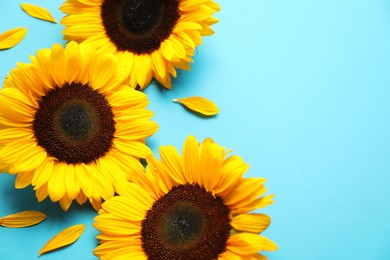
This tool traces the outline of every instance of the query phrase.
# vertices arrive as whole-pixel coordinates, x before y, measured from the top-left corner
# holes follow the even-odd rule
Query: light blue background
[[[218,0],[223,10],[215,16],[221,21],[213,27],[217,34],[204,39],[203,45],[198,48],[191,72],[180,72],[171,92],[152,84],[145,92],[150,96],[150,107],[155,113],[154,119],[160,126],[159,132],[149,139],[148,143],[156,153],[159,145],[172,144],[180,149],[187,135],[193,134],[201,140],[209,135],[222,145],[232,148],[252,166],[246,176],[266,176],[269,193],[274,193],[276,203],[264,210],[272,219],[272,225],[264,234],[278,243],[280,250],[267,254],[272,260],[355,259],[390,260],[390,157],[390,1],[386,0],[248,0],[242,1]],[[94,237],[97,233],[91,226],[95,214],[91,208],[75,206],[67,213],[61,211],[59,205],[48,202],[37,204],[31,187],[19,191],[13,188],[14,176],[0,175],[0,216],[28,209],[41,210],[49,216],[46,221],[34,227],[22,229],[0,228],[0,259],[35,259],[41,247],[54,235],[69,225],[82,223],[87,225],[86,231],[76,243],[64,249],[42,256],[42,259],[94,259],[92,252],[96,245]],[[18,61],[24,62],[39,49],[62,41],[62,26],[31,18],[18,7],[22,0],[0,0],[0,32],[24,25],[29,31],[26,37],[18,46],[0,53],[0,77],[2,80]],[[193,95],[205,96],[217,103],[222,111],[216,118],[206,119],[195,116],[170,100]],[[63,16],[58,10],[62,0],[31,0],[27,2],[47,7],[58,20]]]

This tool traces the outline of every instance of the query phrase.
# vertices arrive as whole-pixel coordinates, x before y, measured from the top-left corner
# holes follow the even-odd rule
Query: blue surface
[[[215,16],[221,21],[213,27],[217,34],[204,39],[203,45],[199,46],[191,72],[180,72],[171,92],[152,85],[145,91],[150,97],[150,109],[155,111],[154,120],[160,124],[160,130],[147,142],[156,153],[159,145],[172,144],[180,149],[186,136],[193,133],[199,140],[211,135],[218,143],[234,149],[251,165],[248,176],[266,176],[268,191],[275,194],[276,203],[264,210],[272,219],[272,225],[264,234],[278,243],[280,250],[267,254],[273,260],[353,259],[390,260],[390,177],[390,2],[386,0],[330,0],[324,1],[302,0],[289,1],[275,0],[248,0],[242,1],[218,0],[223,10]],[[28,209],[41,210],[49,215],[46,221],[32,228],[18,229],[0,228],[0,259],[34,259],[42,246],[56,233],[70,225],[82,223],[89,227],[76,244],[41,257],[45,259],[94,259],[91,252],[96,245],[94,237],[97,233],[90,225],[95,214],[92,209],[76,206],[66,213],[61,211],[59,205],[48,202],[37,204],[31,187],[20,191],[13,189],[14,176],[0,175],[0,216]],[[12,1],[0,0],[0,32],[22,25],[30,29],[25,39],[15,48],[0,52],[0,78],[4,78],[17,61],[28,61],[28,55],[33,54],[39,49],[62,41],[62,26],[30,18],[18,7],[22,0]],[[204,96],[216,102],[222,111],[213,119],[204,119],[191,114],[179,105],[171,102],[173,98],[184,97],[194,95]],[[28,2],[47,7],[58,20],[63,16],[58,10],[62,0],[32,0]]]

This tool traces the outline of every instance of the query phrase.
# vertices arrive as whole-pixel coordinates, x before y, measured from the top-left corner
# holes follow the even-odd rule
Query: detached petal
[[[86,226],[82,224],[78,224],[65,229],[56,235],[50,240],[47,243],[41,250],[38,255],[39,256],[47,252],[52,251],[71,244],[75,242],[81,235],[85,229],[87,227]]]
[[[173,102],[175,102],[180,103],[186,107],[191,110],[207,116],[211,116],[215,115],[219,113],[219,109],[214,102],[211,101],[205,98],[197,96],[193,96],[191,97],[174,99]]]
[[[36,5],[26,3],[22,3],[21,6],[22,9],[29,15],[36,18],[47,21],[55,23],[57,23],[57,21],[55,19],[47,9]]]
[[[25,36],[27,32],[27,29],[22,27],[21,28],[17,28],[11,29],[5,32],[0,35],[0,50],[7,49],[11,48],[17,45]]]
[[[47,216],[43,213],[38,211],[32,211],[24,211],[17,213],[5,216],[0,218],[0,225],[4,227],[15,228],[19,228],[31,226],[35,225],[43,221],[46,217]]]

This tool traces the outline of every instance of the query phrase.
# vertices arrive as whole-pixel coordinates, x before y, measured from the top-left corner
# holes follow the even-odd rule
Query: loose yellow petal
[[[0,225],[4,227],[17,228],[32,226],[41,222],[46,218],[45,214],[41,212],[31,210],[33,211],[24,211],[17,213],[5,216],[1,218],[0,219]]]
[[[38,255],[39,257],[43,254],[71,244],[75,242],[81,235],[85,229],[87,227],[86,226],[82,224],[78,224],[65,229],[56,235],[50,240],[47,243],[41,250]]]
[[[47,9],[36,5],[26,3],[22,3],[21,6],[22,9],[29,15],[36,18],[47,21],[55,23],[57,23],[57,21],[55,19]]]
[[[27,32],[27,29],[22,27],[21,28],[17,28],[11,29],[5,32],[0,35],[0,50],[7,49],[11,48],[17,45],[25,36]]]
[[[193,96],[191,97],[174,99],[173,102],[181,103],[182,104],[191,110],[207,116],[211,116],[215,115],[219,113],[219,109],[214,102],[211,101],[205,98],[197,96]]]

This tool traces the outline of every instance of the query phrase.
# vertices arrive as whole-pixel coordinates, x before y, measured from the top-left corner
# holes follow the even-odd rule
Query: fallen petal
[[[26,3],[22,3],[21,6],[22,9],[29,15],[36,18],[47,21],[55,23],[57,23],[57,21],[55,19],[47,9],[36,5]]]
[[[13,28],[15,29],[11,29],[5,32],[0,35],[0,50],[7,49],[11,48],[17,45],[25,36],[27,32],[27,29],[25,28]]]
[[[0,225],[4,227],[15,228],[19,228],[32,226],[37,224],[43,221],[46,217],[47,216],[43,213],[38,211],[32,211],[24,211],[17,213],[5,216],[0,218]]]
[[[219,113],[219,109],[214,102],[211,101],[205,98],[197,96],[193,96],[191,97],[174,99],[173,102],[175,102],[180,103],[186,107],[191,110],[207,116],[211,116],[215,115]]]
[[[78,225],[71,226],[60,232],[47,242],[47,243],[41,250],[38,255],[39,256],[50,251],[52,251],[74,243],[80,237],[84,230],[85,230],[86,226],[82,224],[76,224]]]

